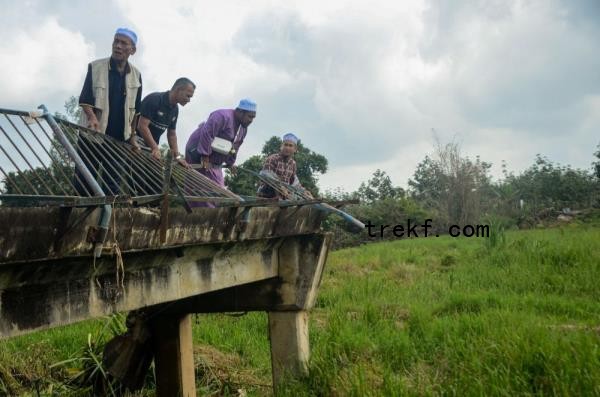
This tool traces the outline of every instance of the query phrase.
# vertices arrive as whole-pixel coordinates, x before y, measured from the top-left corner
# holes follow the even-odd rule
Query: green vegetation
[[[474,239],[452,239],[447,237],[382,243],[339,251],[331,258],[313,317],[313,355],[310,380],[290,385],[289,395],[309,394],[366,395],[416,395],[439,394],[462,395],[598,395],[600,391],[600,297],[596,282],[600,273],[599,229],[566,229],[508,233],[505,242],[492,247]]]
[[[600,291],[597,286],[600,275],[600,229],[583,222],[553,229],[504,232],[500,226],[494,226],[495,240],[446,237],[390,241],[337,251],[330,254],[317,303],[311,314],[310,333],[312,352],[309,378],[286,384],[284,395],[457,395],[600,395]],[[195,317],[194,331],[199,395],[238,395],[241,389],[251,396],[269,394],[271,378],[266,314],[251,313],[244,316],[200,315]],[[88,344],[88,333],[95,335],[104,327],[104,321],[97,320],[3,341],[0,345],[0,389],[10,395],[69,395],[62,383],[82,369],[78,361],[66,365],[50,366],[80,353]],[[150,389],[141,395],[151,395]]]
[[[508,171],[506,163],[502,164],[503,178],[494,181],[490,174],[491,164],[478,157],[473,160],[462,155],[459,143],[453,142],[444,145],[438,142],[432,155],[427,155],[417,166],[412,178],[408,182],[409,190],[395,186],[385,171],[376,170],[368,181],[361,184],[357,191],[349,193],[339,189],[327,192],[325,196],[329,199],[337,200],[360,199],[360,204],[347,206],[346,211],[364,222],[370,221],[374,225],[388,225],[405,224],[408,219],[419,222],[429,218],[436,228],[435,233],[447,234],[451,224],[460,226],[486,224],[492,219],[506,227],[516,227],[524,229],[555,224],[561,215],[564,221],[570,221],[574,216],[587,217],[600,207],[600,179],[597,172],[600,168],[600,161],[593,163],[596,171],[577,169],[555,163],[538,154],[533,164],[518,175]],[[334,232],[336,247],[356,246],[369,240],[366,234],[356,235],[344,231],[343,221],[329,218],[325,223],[325,228]],[[390,239],[394,238],[390,227],[384,237]],[[600,157],[600,150],[594,155]]]

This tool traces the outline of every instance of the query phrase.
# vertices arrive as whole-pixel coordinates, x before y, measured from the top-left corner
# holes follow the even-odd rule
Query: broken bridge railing
[[[313,205],[325,212],[341,216],[353,232],[364,230],[364,224],[342,211],[312,196],[305,190],[296,188],[271,177],[240,167],[241,172],[248,172],[261,182],[273,187],[284,200],[250,197],[241,197],[215,183],[195,170],[180,165],[169,157],[164,161],[157,160],[146,150],[134,150],[133,146],[50,114],[42,104],[39,111],[30,112],[14,110],[0,109],[0,206],[17,206],[104,207],[100,229],[106,229],[112,205],[150,205],[160,203],[166,220],[170,203],[182,203],[187,211],[191,212],[190,202],[212,202],[219,206],[290,206]]]
[[[46,111],[31,112],[0,109],[0,205],[23,206],[58,205],[63,206],[95,206],[105,204],[133,203],[141,205],[162,200],[166,197],[188,203],[196,201],[220,203],[224,205],[238,205],[243,201],[240,197],[216,184],[196,171],[181,166],[171,161],[162,162],[153,158],[147,150],[137,151],[128,144],[51,115]]]

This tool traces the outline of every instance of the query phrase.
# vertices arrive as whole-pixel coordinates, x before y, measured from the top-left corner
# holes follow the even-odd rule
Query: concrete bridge
[[[331,241],[330,235],[321,232],[321,223],[327,214],[312,201],[245,201],[210,186],[210,181],[200,181],[207,200],[223,203],[217,208],[196,208],[192,211],[173,206],[173,201],[198,199],[202,194],[190,194],[184,185],[178,186],[175,170],[158,169],[164,190],[154,195],[133,196],[129,194],[106,195],[98,182],[95,193],[85,197],[73,193],[73,184],[64,183],[68,194],[60,196],[39,193],[34,183],[28,183],[36,192],[28,192],[17,179],[28,175],[25,171],[38,172],[40,168],[20,169],[18,161],[11,159],[16,169],[12,174],[4,168],[4,189],[0,195],[0,337],[4,338],[124,311],[143,313],[144,320],[129,328],[135,340],[142,324],[155,364],[158,396],[195,396],[193,355],[190,313],[264,311],[268,313],[274,387],[286,376],[305,376],[309,355],[308,332],[308,312],[314,305]],[[41,128],[47,128],[40,121],[46,120],[55,134],[64,134],[68,139],[60,144],[75,147],[85,129],[64,123],[56,132],[47,114],[33,117]],[[125,351],[110,358],[116,376],[126,381],[136,367],[135,356]],[[70,159],[71,179],[78,166],[76,150],[65,150]],[[9,113],[26,121],[24,112]],[[76,131],[70,138],[64,130],[70,128]],[[178,181],[188,181],[191,176],[182,175]],[[4,140],[3,153],[10,153]],[[5,126],[1,132],[10,137]],[[0,166],[9,164],[0,158]]]

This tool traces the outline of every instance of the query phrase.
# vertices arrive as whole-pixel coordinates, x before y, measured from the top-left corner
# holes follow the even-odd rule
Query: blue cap
[[[239,109],[248,111],[252,112],[256,112],[257,104],[248,98],[244,99],[240,100],[239,105],[236,107]]]
[[[132,40],[134,46],[138,45],[137,44],[137,34],[133,31],[127,28],[118,28],[115,33],[115,35],[119,34],[127,37]]]
[[[292,133],[287,133],[282,137],[282,141],[287,141],[297,144],[298,140],[299,140],[297,136],[296,136]]]

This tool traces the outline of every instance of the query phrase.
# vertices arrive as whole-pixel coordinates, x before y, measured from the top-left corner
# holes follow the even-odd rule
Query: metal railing
[[[185,167],[170,159],[158,160],[152,157],[149,151],[135,149],[128,144],[62,119],[52,117],[42,105],[43,112],[29,112],[0,109],[0,206],[104,206],[99,227],[105,237],[112,208],[114,204],[143,205],[162,202],[162,212],[167,212],[171,202],[180,202],[191,212],[190,202],[211,202],[223,206],[260,206],[264,205],[287,206],[312,205],[322,211],[339,215],[356,231],[364,230],[364,225],[348,214],[312,196],[305,190],[282,182],[276,178],[241,167],[240,171],[249,173],[262,183],[271,187],[280,198],[266,199],[254,197],[241,197],[218,185],[192,168]],[[102,237],[96,246],[101,248]],[[161,226],[162,234],[167,229]]]
[[[83,206],[106,204],[133,203],[140,205],[160,200],[166,196],[186,202],[211,202],[233,205],[241,203],[242,199],[194,170],[181,166],[177,162],[156,160],[146,151],[135,151],[132,146],[65,120],[53,117],[46,112],[29,112],[0,109],[0,200],[3,205],[32,206],[44,205]]]

